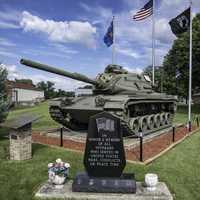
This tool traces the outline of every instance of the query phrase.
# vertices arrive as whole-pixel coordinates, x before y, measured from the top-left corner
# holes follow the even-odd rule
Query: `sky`
[[[91,78],[95,78],[98,73],[102,73],[104,69],[107,65],[112,63],[112,47],[108,48],[103,42],[103,38],[109,26],[114,14],[115,17],[115,55],[114,63],[120,65],[133,72],[141,73],[143,69],[152,63],[152,18],[137,22],[132,19],[133,15],[149,1],[147,0],[49,0],[0,0],[0,61],[3,67],[7,68],[9,75],[9,79],[16,79],[25,78],[32,79],[35,84],[41,81],[51,81],[55,83],[56,89],[73,90],[84,83],[24,66],[19,63],[21,58],[29,59],[54,66],[68,71],[81,73]],[[156,26],[156,48],[155,53],[156,65],[162,65],[163,58],[172,46],[173,42],[176,37],[172,34],[168,22],[189,7],[189,0],[156,0],[155,16]],[[193,0],[193,15],[200,12],[200,0]]]

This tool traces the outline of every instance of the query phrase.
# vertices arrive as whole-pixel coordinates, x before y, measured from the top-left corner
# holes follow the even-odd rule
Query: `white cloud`
[[[0,11],[0,19],[7,21],[18,22],[21,16],[21,13],[18,11],[10,9],[9,10],[7,9],[3,11]]]
[[[156,38],[160,43],[167,44],[171,43],[175,38],[175,37],[172,33],[170,29],[169,23],[168,23],[169,21],[165,18],[161,18],[156,21],[156,27],[155,25],[156,33]]]
[[[140,74],[144,71],[140,68],[136,67],[135,68],[129,67],[125,67],[123,68],[130,72]]]
[[[96,28],[92,26],[89,22],[71,21],[64,21],[44,20],[37,16],[35,16],[30,13],[26,11],[25,10],[22,14],[22,19],[20,23],[20,26],[26,31],[32,31],[38,33],[42,33],[47,35],[49,40],[56,42],[65,42],[80,43],[85,45],[89,47],[95,47],[95,41],[94,37],[96,33]]]
[[[79,53],[79,51],[71,49],[61,44],[55,43],[50,43],[45,46],[38,46],[37,49],[34,48],[23,50],[20,52],[26,55],[41,56],[41,55],[47,57],[51,56],[60,58],[65,59],[70,59],[72,58],[71,55],[74,55]]]
[[[11,47],[16,46],[16,44],[5,38],[1,38],[0,36],[0,45],[2,46],[6,46]]]
[[[48,44],[51,46],[63,54],[65,54],[63,56],[70,54],[76,54],[80,53],[76,50],[71,49],[61,44],[55,43],[50,43],[52,44]]]
[[[27,51],[22,51],[23,54],[27,55],[42,56],[40,55],[48,57],[51,56],[60,58],[64,59],[62,58],[71,58],[66,54],[67,55],[63,55],[63,54],[56,51],[54,51],[48,50],[48,51],[44,49],[29,49],[28,51],[26,50]]]
[[[4,48],[0,47],[0,57],[3,56],[1,57],[5,56],[6,57],[16,58],[20,57],[18,55]]]
[[[20,27],[18,25],[8,22],[0,21],[0,28],[3,29],[17,29]]]
[[[85,83],[78,81],[67,78],[65,78],[58,76],[55,75],[51,76],[52,75],[48,76],[42,75],[40,74],[36,74],[38,75],[26,76],[26,78],[28,78],[32,79],[35,84],[41,81],[46,81],[44,82],[50,81],[54,83],[56,89],[60,89],[68,91],[73,91],[77,88],[81,86],[85,85]]]
[[[0,11],[0,28],[3,29],[16,29],[20,28],[20,27],[18,23],[20,19],[21,13],[14,10],[6,10],[4,11]]]
[[[159,66],[162,65],[164,57],[167,53],[168,52],[168,48],[164,46],[165,47],[156,48],[155,51],[155,65]],[[150,66],[152,63],[152,48],[146,47],[145,50],[146,54],[145,52],[145,57],[144,57],[148,62]]]
[[[18,78],[19,75],[18,74],[16,65],[12,65],[0,64],[0,66],[8,71],[8,78],[12,80],[16,78]]]
[[[174,1],[170,0],[171,1],[165,1],[161,3],[167,6],[174,6],[178,5],[183,1],[181,0],[172,0]]]
[[[116,46],[116,51],[124,55],[135,58],[140,58],[141,57],[137,52],[132,50],[131,48],[123,48],[118,46],[117,48]]]
[[[89,12],[93,11],[92,7],[88,6],[88,5],[82,2],[80,2],[80,7],[84,9],[85,11]]]
[[[85,18],[89,20],[89,21],[93,21],[91,22],[94,26],[96,24],[100,24],[103,28],[104,30],[106,27],[108,22],[109,24],[113,16],[113,14],[112,10],[109,9],[104,7],[100,6],[93,7],[92,5],[88,5],[82,2],[80,4],[81,9],[82,7],[90,16],[92,13],[92,18],[87,17],[85,16],[81,18]]]

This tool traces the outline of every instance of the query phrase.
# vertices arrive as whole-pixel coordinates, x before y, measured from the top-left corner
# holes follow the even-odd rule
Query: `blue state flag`
[[[110,47],[113,43],[113,20],[108,28],[107,32],[104,37],[104,43],[108,46],[106,47]]]

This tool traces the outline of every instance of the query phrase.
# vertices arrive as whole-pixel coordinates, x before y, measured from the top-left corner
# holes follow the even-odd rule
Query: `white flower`
[[[48,168],[52,168],[54,164],[52,163],[48,163]]]
[[[64,164],[65,168],[70,168],[70,164],[68,163],[66,163]]]
[[[56,163],[62,163],[62,161],[59,157],[57,160],[56,158]]]

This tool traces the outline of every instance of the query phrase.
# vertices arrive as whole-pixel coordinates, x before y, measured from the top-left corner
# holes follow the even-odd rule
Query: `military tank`
[[[148,75],[142,74],[130,73],[121,66],[117,65],[109,65],[105,68],[104,73],[98,74],[94,80],[78,73],[71,73],[66,71],[33,61],[24,59],[21,59],[21,64],[34,68],[60,75],[88,83],[93,85],[92,94],[93,95],[87,96],[65,97],[52,99],[49,104],[49,111],[52,119],[61,124],[65,127],[76,131],[87,130],[89,119],[91,116],[104,111],[108,112],[120,118],[123,131],[123,136],[137,135],[141,131],[144,135],[164,129],[171,126],[176,109],[176,104],[177,100],[176,96],[168,95],[164,93],[158,93],[154,91],[151,80]]]

